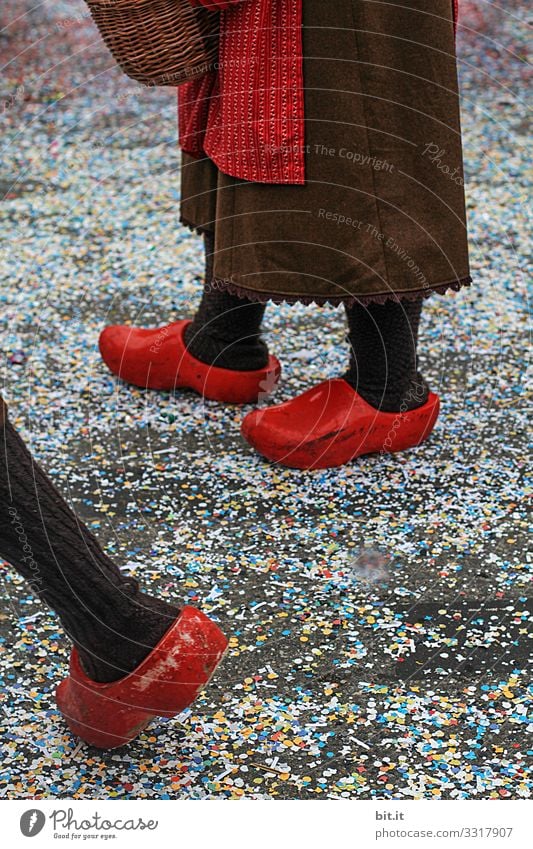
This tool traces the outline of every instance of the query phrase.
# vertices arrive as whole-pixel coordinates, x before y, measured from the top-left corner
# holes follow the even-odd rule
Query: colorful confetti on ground
[[[474,287],[428,303],[422,330],[421,359],[426,376],[444,402],[437,431],[422,449],[386,458],[369,457],[337,470],[302,473],[270,466],[253,453],[238,435],[243,410],[202,402],[192,395],[143,392],[115,383],[100,362],[96,342],[103,325],[117,320],[154,325],[191,313],[198,298],[202,265],[201,242],[178,224],[179,164],[173,92],[142,89],[115,69],[81,2],[8,2],[0,12],[2,54],[10,57],[2,83],[3,241],[0,290],[3,385],[14,421],[63,492],[127,572],[138,576],[155,594],[200,605],[232,634],[230,653],[210,689],[179,720],[156,723],[135,744],[107,755],[87,748],[69,735],[54,704],[54,689],[65,673],[69,647],[56,621],[7,566],[2,571],[1,652],[2,695],[0,793],[3,798],[488,798],[526,798],[531,793],[527,737],[531,607],[526,552],[525,374],[527,354],[526,250],[527,240],[525,4],[464,2],[459,45]],[[285,366],[278,401],[345,367],[342,313],[333,309],[269,307],[266,338]]]

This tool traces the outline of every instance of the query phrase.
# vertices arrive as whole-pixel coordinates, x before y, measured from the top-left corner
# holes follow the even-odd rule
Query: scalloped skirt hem
[[[211,281],[211,286],[220,291],[226,291],[243,299],[258,303],[266,303],[271,301],[277,304],[285,303],[291,305],[298,303],[306,305],[333,306],[343,305],[350,307],[356,304],[365,305],[374,303],[383,304],[389,301],[412,301],[425,299],[434,294],[443,295],[450,291],[456,292],[463,288],[471,285],[473,279],[469,276],[460,279],[430,286],[418,290],[392,291],[381,293],[357,294],[341,296],[303,295],[296,295],[281,293],[269,293],[245,288],[236,284],[230,280],[215,278]],[[199,228],[191,228],[203,233]]]
[[[182,216],[180,216],[179,220],[181,225],[185,226],[187,228],[191,231],[199,235],[203,235],[207,232],[214,232],[215,226],[199,225],[195,224],[191,221],[187,219]]]

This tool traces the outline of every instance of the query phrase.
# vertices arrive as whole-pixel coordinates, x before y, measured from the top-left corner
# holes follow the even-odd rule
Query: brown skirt
[[[252,300],[326,303],[383,301],[389,298],[417,298],[470,283],[469,275],[457,78],[451,0],[388,0],[387,4],[370,0],[304,0],[304,54],[306,157],[306,185],[263,185],[222,174],[209,158],[198,160],[183,154],[180,221],[198,231],[215,229],[215,284]]]

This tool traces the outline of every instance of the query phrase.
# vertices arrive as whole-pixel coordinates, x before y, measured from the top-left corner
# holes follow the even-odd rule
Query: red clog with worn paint
[[[160,390],[190,389],[208,399],[233,404],[255,403],[261,397],[265,398],[273,392],[279,380],[281,369],[279,361],[271,355],[265,368],[252,371],[238,371],[205,364],[193,357],[187,350],[184,339],[184,330],[191,321],[181,320],[160,328],[146,329],[122,325],[109,326],[100,334],[99,347],[103,360],[111,371],[125,381],[139,387]]]
[[[363,454],[400,451],[421,444],[431,433],[439,412],[439,397],[432,393],[423,405],[411,411],[392,413],[379,411],[366,402],[345,380],[340,378],[326,381],[287,402],[264,409],[253,411],[244,418],[241,428],[242,435],[260,454],[270,460],[292,468],[307,469],[329,468],[342,465]]]
[[[113,749],[134,740],[154,717],[173,717],[190,705],[209,681],[226,651],[228,640],[216,624],[200,611],[186,606],[159,643],[138,667],[124,678],[110,683],[97,683],[88,678],[82,669],[77,651],[72,649],[69,677],[60,683],[56,692],[57,704],[71,731],[89,744],[102,749]]]

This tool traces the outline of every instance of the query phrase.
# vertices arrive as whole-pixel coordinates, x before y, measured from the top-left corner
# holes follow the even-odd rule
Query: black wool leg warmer
[[[422,300],[397,302],[391,300],[384,304],[356,305],[346,309],[349,329],[348,339],[351,350],[349,371],[343,377],[367,402],[377,409],[386,412],[415,409],[427,401],[429,389],[418,371],[417,347],[419,326],[422,308]]]
[[[124,577],[118,568],[104,553],[95,538],[71,510],[45,473],[33,459],[21,438],[7,420],[0,428],[0,557],[9,562],[28,582],[33,592],[57,613],[66,632],[77,647],[84,670],[94,681],[107,682],[122,678],[138,666],[169,628],[179,613],[179,608],[141,593],[134,579]]]
[[[189,352],[197,359],[207,364],[222,368],[245,371],[251,371],[262,368],[268,364],[268,348],[259,335],[266,305],[251,302],[225,292],[213,289],[211,283],[213,275],[214,233],[205,232],[204,237],[206,260],[205,287],[200,304],[193,321],[185,330],[185,341]]]

